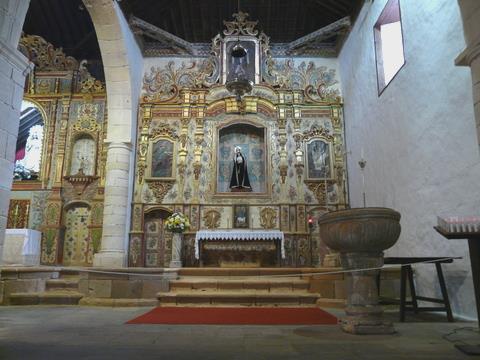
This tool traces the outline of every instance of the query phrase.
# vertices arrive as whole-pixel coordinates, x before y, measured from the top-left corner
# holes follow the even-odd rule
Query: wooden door
[[[63,264],[70,266],[88,266],[92,265],[93,259],[93,251],[91,243],[88,225],[90,220],[90,210],[86,207],[74,207],[67,210],[65,216],[65,231],[63,253]]]
[[[149,216],[145,221],[145,267],[164,267],[165,249],[165,239],[164,218],[156,216]]]

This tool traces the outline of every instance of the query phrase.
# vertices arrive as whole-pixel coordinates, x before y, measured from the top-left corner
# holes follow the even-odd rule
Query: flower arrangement
[[[185,215],[180,212],[175,212],[170,216],[168,217],[165,223],[165,229],[171,232],[176,233],[182,233],[188,229],[189,229],[190,225],[190,223],[188,219]]]

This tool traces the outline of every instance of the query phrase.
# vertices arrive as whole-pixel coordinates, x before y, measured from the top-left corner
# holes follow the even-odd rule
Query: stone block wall
[[[98,272],[86,272],[80,274],[79,291],[84,294],[86,298],[109,299],[156,299],[157,292],[168,292],[169,288],[169,281],[177,278],[177,271],[168,269],[159,271],[158,269],[149,271],[145,269],[134,271],[134,269],[123,269],[123,274],[106,273]],[[151,274],[144,274],[146,270]]]
[[[0,272],[0,305],[10,305],[10,295],[16,293],[32,293],[45,291],[46,285],[46,280],[59,277],[59,270],[52,268],[43,268],[29,267],[27,268],[3,268]]]

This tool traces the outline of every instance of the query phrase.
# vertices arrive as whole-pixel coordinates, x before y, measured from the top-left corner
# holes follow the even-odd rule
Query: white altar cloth
[[[195,242],[195,258],[199,259],[200,255],[199,242],[202,240],[236,240],[241,241],[280,240],[281,254],[281,258],[285,259],[284,238],[284,233],[278,230],[253,230],[233,229],[231,230],[201,230],[196,233]]]
[[[6,265],[20,265],[35,266],[40,264],[41,240],[41,232],[30,229],[6,229],[4,245],[2,257],[2,263]]]

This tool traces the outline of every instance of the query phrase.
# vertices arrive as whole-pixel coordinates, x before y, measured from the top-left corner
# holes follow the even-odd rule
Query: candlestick
[[[363,156],[360,161],[358,163],[361,169],[362,175],[362,186],[363,200],[363,204],[365,208],[366,206],[366,201],[365,182],[365,177],[364,170],[366,166],[366,160],[363,159]],[[363,153],[363,148],[362,151]]]
[[[326,176],[324,180],[325,194],[325,208],[327,211],[328,205],[328,197],[327,180]]]

